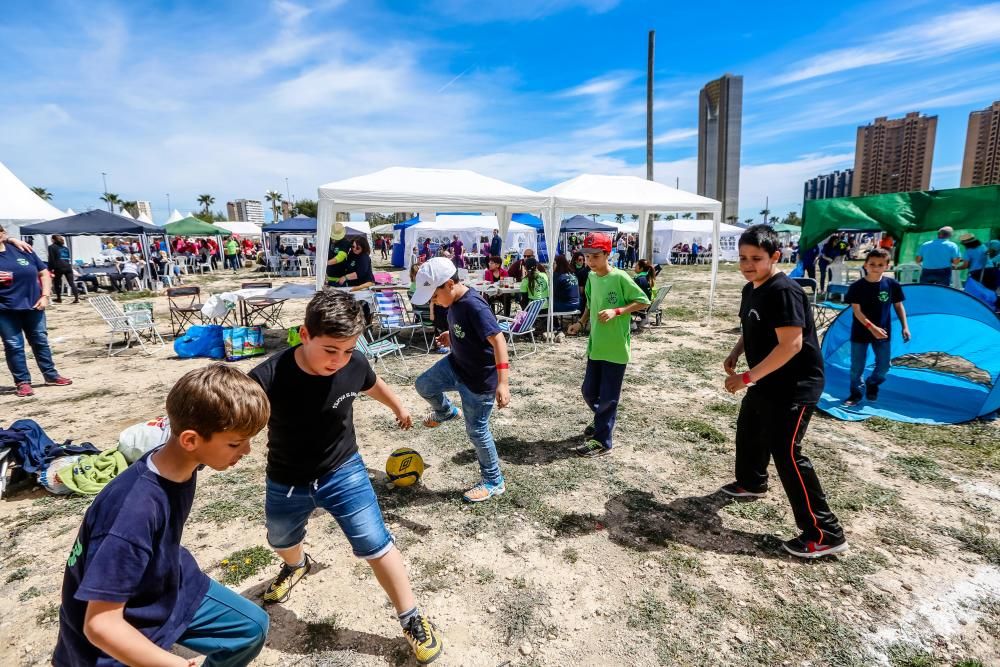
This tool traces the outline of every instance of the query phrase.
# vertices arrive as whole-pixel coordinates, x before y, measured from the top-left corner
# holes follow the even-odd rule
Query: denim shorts
[[[315,508],[323,508],[333,516],[350,542],[354,555],[364,559],[379,558],[389,551],[394,540],[385,525],[379,505],[366,468],[360,454],[356,453],[335,470],[308,484],[291,486],[267,479],[265,507],[267,538],[271,548],[286,549],[301,544],[305,537],[307,520]]]

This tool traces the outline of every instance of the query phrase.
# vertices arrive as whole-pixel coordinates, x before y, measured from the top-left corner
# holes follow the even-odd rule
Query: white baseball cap
[[[443,257],[435,257],[424,263],[418,271],[414,279],[416,286],[415,292],[411,298],[411,303],[415,305],[423,305],[428,303],[436,289],[454,277],[457,271],[456,267],[450,259]]]

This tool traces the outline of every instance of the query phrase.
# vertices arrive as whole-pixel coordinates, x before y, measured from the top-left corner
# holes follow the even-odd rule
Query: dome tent
[[[837,418],[854,421],[876,416],[909,423],[960,423],[990,414],[1000,407],[1000,319],[982,302],[962,291],[937,285],[912,284],[903,286],[908,323],[913,336],[910,342],[904,343],[898,318],[892,320],[890,371],[876,402],[864,401],[856,407],[845,407],[843,403],[849,392],[851,309],[846,309],[835,319],[824,336],[822,347],[826,376],[825,390],[819,404],[820,409]],[[866,377],[875,359],[869,350]]]

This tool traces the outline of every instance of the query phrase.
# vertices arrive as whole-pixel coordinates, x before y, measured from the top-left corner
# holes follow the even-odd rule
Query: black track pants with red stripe
[[[810,460],[802,453],[800,444],[816,406],[797,404],[763,395],[750,389],[742,402],[737,422],[736,447],[736,482],[750,491],[764,488],[768,480],[768,462],[772,456],[783,487],[790,502],[797,525],[807,538],[822,543],[840,540],[843,536],[843,530],[837,518],[830,509],[818,478]]]

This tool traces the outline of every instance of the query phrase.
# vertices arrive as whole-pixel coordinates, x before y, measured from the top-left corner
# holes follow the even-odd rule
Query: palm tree
[[[599,216],[599,214],[589,214],[589,218],[590,216],[596,223]]]
[[[619,213],[615,215],[615,219],[616,223],[620,224],[624,223],[624,218],[625,218],[624,214]]]
[[[775,216],[771,216],[768,220],[768,221],[772,226],[779,223],[780,221],[779,217]]]
[[[746,218],[748,219],[744,219],[744,223],[749,226],[753,224],[754,220],[753,218]]]
[[[51,201],[53,195],[45,188],[36,186],[31,188],[31,189],[37,196],[46,201]]]
[[[685,213],[684,212],[681,216],[682,219],[691,219],[693,218],[693,214],[689,212]]]
[[[133,201],[120,201],[119,204],[122,210],[128,211],[132,217],[138,217],[138,208],[137,201],[131,200]]]
[[[208,194],[203,194],[198,196],[197,200],[199,204],[203,205],[203,213],[207,215],[209,211],[210,206],[215,203],[215,199],[212,195]]]
[[[765,223],[767,219],[771,212],[767,207],[759,212],[760,216],[761,214]]]
[[[677,219],[677,216],[670,214],[665,217],[665,220],[669,221]]]
[[[113,193],[104,193],[100,198],[101,200],[106,202],[109,208],[109,212],[115,213],[115,206],[121,204],[121,200],[117,194]]]
[[[631,217],[632,221],[638,221],[640,216],[637,214],[633,214],[629,217]]]
[[[266,192],[266,201],[270,201],[273,215],[273,222],[278,222],[280,202],[282,201],[282,195],[276,191],[272,190]]]

